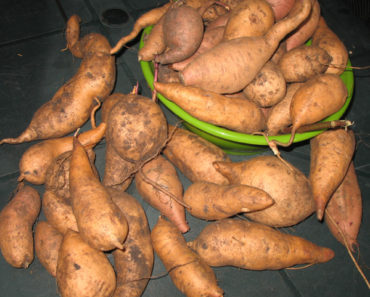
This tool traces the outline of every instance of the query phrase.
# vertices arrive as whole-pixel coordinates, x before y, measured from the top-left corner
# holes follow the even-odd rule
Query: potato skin
[[[0,248],[3,256],[7,263],[16,268],[27,268],[34,259],[34,243],[32,227],[36,220],[39,214],[41,206],[41,201],[39,193],[33,188],[22,183],[19,184],[16,192],[13,197],[4,208],[0,211]]]
[[[312,264],[326,262],[334,257],[334,252],[330,248],[320,247],[313,243],[300,237],[284,233],[265,225],[244,220],[234,219],[224,219],[208,224],[201,232],[195,240],[188,242],[188,246],[200,255],[200,256],[209,266],[233,266],[245,269],[256,270],[276,270],[285,268],[300,264]]]
[[[141,296],[146,287],[152,272],[154,261],[154,253],[150,235],[150,230],[146,214],[140,203],[132,196],[125,192],[107,187],[113,201],[120,209],[124,213],[129,225],[129,232],[125,244],[125,249],[121,250],[117,249],[112,252],[114,259],[114,263],[117,279],[117,285],[113,297],[137,297]]]
[[[254,221],[275,227],[285,227],[294,225],[304,220],[314,212],[315,206],[310,183],[307,177],[299,170],[291,164],[287,165],[276,157],[267,155],[265,156],[258,156],[248,160],[230,163],[222,162],[213,162],[216,169],[227,177],[231,184],[243,184],[255,187],[263,190],[268,193],[275,202],[271,207],[250,213],[243,214]]]
[[[173,224],[160,216],[157,222],[151,233],[152,242],[155,251],[163,263],[173,282],[178,289],[188,297],[224,296],[222,289],[217,286],[217,281],[213,271],[195,252],[188,248],[185,239]]]
[[[34,240],[35,242],[35,253],[40,262],[53,277],[56,277],[56,272],[59,250],[63,239],[63,235],[59,232],[51,225],[46,221],[39,221],[35,228],[35,236]]]
[[[171,126],[173,125],[168,125],[170,139],[163,151],[164,155],[192,182],[199,181],[208,181],[220,184],[227,184],[229,183],[226,177],[225,177],[214,168],[212,164],[215,161],[231,161],[227,154],[223,150],[196,134],[182,128]]]
[[[88,297],[92,296],[103,297],[107,297],[112,296],[116,286],[116,278],[114,270],[107,257],[103,252],[93,248],[82,239],[79,233],[69,230],[64,237],[59,252],[57,264],[57,273],[56,275],[57,285],[60,295],[64,297]]]

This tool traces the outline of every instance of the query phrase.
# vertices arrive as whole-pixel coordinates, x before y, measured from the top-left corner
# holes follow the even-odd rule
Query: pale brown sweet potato
[[[64,235],[58,256],[56,278],[58,290],[61,296],[73,296],[86,297],[91,296],[108,297],[112,296],[116,286],[116,278],[114,270],[106,255],[102,252],[92,247],[82,239],[80,234],[74,231],[70,230]]]
[[[331,249],[319,246],[303,238],[281,232],[268,226],[244,220],[234,219],[224,219],[208,224],[201,232],[195,240],[188,242],[188,246],[200,255],[200,256],[209,266],[233,266],[245,269],[254,270],[277,270],[293,266],[299,264],[313,264],[326,262],[330,260],[334,257],[334,253]]]
[[[35,113],[28,127],[16,138],[7,138],[0,141],[0,143],[10,143],[14,144],[19,143],[42,139],[61,137],[73,132],[84,124],[90,117],[96,99],[103,101],[111,92],[114,86],[116,70],[115,58],[109,54],[111,48],[109,42],[103,35],[95,33],[88,34],[79,41],[79,24],[80,18],[74,14],[68,21],[66,32],[67,46],[74,56],[83,58],[76,74],[57,91],[51,100],[43,104]]]
[[[184,294],[188,297],[210,296],[214,297],[223,296],[223,290],[218,287],[216,278],[212,269],[194,252],[188,247],[183,236],[173,224],[160,216],[151,233],[152,242],[155,251],[161,260],[169,274],[175,286]]]
[[[227,178],[217,171],[212,165],[214,161],[224,161],[229,162],[231,161],[227,154],[222,149],[191,131],[169,125],[168,128],[171,137],[163,152],[166,157],[192,182],[199,181],[207,181],[219,184],[229,184]]]
[[[252,81],[263,66],[271,57],[278,47],[283,38],[305,20],[311,10],[311,0],[296,1],[298,2],[287,17],[274,24],[264,36],[256,37],[244,37],[230,40],[220,43],[208,51],[198,56],[180,72],[180,79],[185,86],[194,86],[218,93],[234,93],[239,91]]]
[[[265,128],[265,119],[263,114],[256,104],[247,100],[240,98],[229,98],[223,95],[213,92],[204,90],[198,87],[185,86],[180,83],[168,83],[154,82],[154,87],[156,91],[175,103],[191,115],[199,120],[240,132],[245,133],[251,133],[260,131]]]
[[[296,1],[297,0],[286,0],[282,1],[280,0],[267,0],[267,1],[271,6],[274,12],[275,20],[278,21],[288,15],[290,11],[293,7]]]
[[[123,243],[127,236],[128,230],[128,226],[127,221],[121,211],[113,202],[106,189],[101,183],[99,179],[95,176],[90,164],[87,154],[82,145],[78,141],[75,137],[71,160],[69,180],[73,212],[75,215],[79,232],[81,236],[88,244],[97,249],[107,251],[117,248],[123,248]]]
[[[229,40],[242,37],[251,36],[263,36],[272,26],[275,22],[274,12],[271,6],[267,1],[263,0],[246,0],[238,3],[235,8],[231,10],[225,29],[223,40]]]
[[[309,177],[312,188],[314,198],[316,205],[316,213],[319,220],[323,219],[325,208],[330,198],[342,181],[345,176],[354,154],[355,146],[355,139],[353,131],[339,128],[325,131],[310,140],[311,149],[310,156],[310,172]]]
[[[356,171],[352,160],[345,176],[345,177],[330,199],[327,205],[324,217],[326,223],[330,231],[337,240],[345,246],[348,246],[354,253],[358,247],[357,236],[360,229],[362,218],[362,199],[361,190],[358,181]]]
[[[36,226],[34,234],[35,248],[35,253],[39,261],[52,276],[56,278],[56,272],[59,250],[63,239],[63,235],[59,232],[51,225],[46,221],[39,221]]]
[[[285,227],[294,225],[304,220],[314,212],[315,206],[310,183],[307,177],[298,169],[291,164],[282,161],[278,158],[274,156],[265,155],[255,157],[251,159],[237,162],[213,162],[216,169],[227,177],[231,184],[242,184],[252,186],[263,190],[268,193],[275,202],[273,205],[265,209],[249,213],[243,214],[254,221],[276,227]]]
[[[252,212],[258,210],[264,209],[271,206],[274,202],[270,195],[262,190],[246,185],[220,185],[213,183],[200,181],[191,184],[184,193],[184,201],[189,207],[187,210],[194,216],[206,220],[217,220],[233,216],[242,212]]]
[[[166,217],[183,233],[187,232],[189,230],[189,226],[186,221],[183,199],[183,186],[172,163],[159,154],[158,156],[144,165],[135,176],[135,182],[138,192],[143,198],[148,203]]]
[[[0,249],[3,256],[7,263],[16,268],[27,268],[34,259],[34,241],[32,228],[39,214],[41,206],[41,200],[38,192],[33,188],[22,183],[17,186],[16,192],[12,198],[0,212]]]
[[[140,297],[148,284],[152,271],[154,263],[154,253],[151,241],[149,225],[145,212],[140,203],[132,196],[128,193],[110,188],[108,189],[113,201],[120,209],[124,213],[129,225],[129,232],[125,244],[125,250],[116,249],[112,252],[114,259],[114,266],[117,278],[117,285],[113,297]]]
[[[323,17],[320,17],[318,25],[312,37],[312,44],[320,47],[326,50],[332,58],[331,63],[325,73],[331,73],[339,75],[343,73],[347,64],[348,60],[348,52],[344,44],[334,31],[329,28],[325,21]]]
[[[75,216],[72,208],[71,201],[58,196],[50,191],[46,190],[43,195],[42,202],[42,206],[43,212],[49,224],[55,228],[59,233],[64,234],[70,229],[74,231],[78,232],[78,228]]]
[[[276,64],[271,61],[268,61],[257,74],[255,78],[243,89],[243,92],[249,100],[250,100],[260,107],[270,107],[275,105],[281,101],[284,97],[286,93],[286,81],[282,72],[280,68]]]
[[[278,65],[287,83],[298,82],[304,82],[313,77],[326,71],[332,59],[330,55],[323,49],[317,46],[312,45],[310,46],[303,45],[295,48],[289,51],[283,55],[279,61]]]
[[[179,83],[180,81],[178,74],[178,73],[172,66],[175,64],[169,65],[163,65],[159,64],[158,67],[158,77],[157,81],[161,82],[170,83],[174,82]]]

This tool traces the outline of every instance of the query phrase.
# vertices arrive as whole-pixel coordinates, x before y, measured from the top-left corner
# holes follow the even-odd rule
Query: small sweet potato
[[[227,154],[222,149],[196,134],[185,129],[168,125],[169,135],[171,137],[163,151],[164,155],[192,182],[201,181],[207,181],[219,184],[229,184],[227,178],[217,171],[212,165],[214,161],[224,161],[229,162],[231,161]]]
[[[189,207],[187,210],[195,217],[207,220],[216,220],[230,217],[242,212],[251,212],[267,208],[273,204],[274,202],[270,195],[262,190],[246,185],[220,185],[208,182],[195,182],[188,187],[184,193],[184,201]]]
[[[60,248],[58,256],[56,276],[57,286],[61,296],[89,297],[91,296],[108,297],[112,296],[116,286],[116,278],[114,270],[106,255],[102,252],[92,247],[82,239],[81,235],[77,232],[70,230],[64,236]]]
[[[325,208],[330,198],[343,180],[350,164],[352,160],[355,149],[355,139],[353,131],[340,128],[325,131],[310,140],[311,151],[310,154],[310,172],[309,177],[312,189],[314,199],[316,203],[316,213],[319,220],[323,219]]]
[[[129,225],[129,232],[125,244],[125,250],[116,249],[112,252],[114,259],[114,267],[116,272],[117,282],[116,288],[113,297],[140,297],[145,289],[151,275],[154,263],[154,253],[151,241],[149,226],[145,211],[141,205],[134,197],[127,193],[122,191],[113,189],[108,187],[108,191],[111,196],[113,201],[120,209],[124,213]]]
[[[147,202],[165,216],[183,233],[187,232],[189,229],[185,216],[185,212],[183,200],[183,186],[172,163],[159,154],[158,156],[144,165],[135,176],[135,181],[136,187],[139,193],[143,198]]]
[[[3,256],[7,263],[16,268],[27,268],[34,259],[34,245],[33,232],[32,228],[39,214],[41,206],[41,200],[38,192],[33,188],[22,183],[17,186],[16,192],[12,198],[0,212],[0,249]]]
[[[270,195],[275,202],[273,205],[265,209],[249,213],[243,214],[254,221],[275,227],[285,227],[294,225],[304,220],[314,212],[315,206],[310,183],[307,177],[298,169],[291,164],[282,161],[275,156],[265,155],[255,157],[251,159],[237,162],[214,162],[215,168],[221,173],[228,178],[231,184],[242,184],[252,186],[263,190]]]
[[[223,296],[223,290],[218,287],[216,278],[212,269],[193,251],[188,247],[183,236],[173,224],[160,216],[151,233],[153,248],[161,260],[169,274],[175,286],[184,294],[188,297],[210,296],[217,297]]]
[[[63,239],[63,235],[59,232],[51,225],[46,221],[39,221],[36,226],[34,234],[35,248],[35,253],[39,261],[52,276],[56,278],[56,273],[59,250]]]
[[[345,177],[330,199],[327,205],[324,217],[326,223],[330,231],[337,240],[345,246],[348,246],[352,252],[355,252],[358,246],[357,237],[361,224],[362,216],[362,197],[353,161],[351,161]]]
[[[245,269],[254,270],[277,270],[293,266],[299,264],[313,264],[326,262],[330,260],[334,257],[334,252],[330,249],[325,247],[321,247],[303,238],[281,232],[275,229],[265,225],[244,220],[234,219],[223,219],[209,224],[204,228],[195,240],[188,242],[188,246],[196,252],[209,266],[233,266]]]

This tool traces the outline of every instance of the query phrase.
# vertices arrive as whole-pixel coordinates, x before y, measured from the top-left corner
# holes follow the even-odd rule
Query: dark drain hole
[[[118,26],[123,24],[127,22],[129,18],[128,14],[123,10],[122,9],[114,8],[113,9],[109,9],[103,12],[101,16],[101,19],[103,23],[109,26]]]

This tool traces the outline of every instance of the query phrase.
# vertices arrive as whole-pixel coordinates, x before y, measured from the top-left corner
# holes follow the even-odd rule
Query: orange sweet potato
[[[208,182],[203,182],[199,181],[191,184],[186,190],[184,194],[184,202],[190,207],[187,209],[193,216],[207,220],[216,220],[230,217],[242,212],[251,212],[267,208],[273,204],[274,202],[270,195],[262,190],[246,185],[220,185]]]
[[[42,139],[61,137],[73,132],[84,124],[89,118],[97,97],[101,102],[110,94],[113,88],[115,81],[116,68],[114,56],[109,53],[111,48],[109,42],[103,35],[95,33],[86,34],[80,41],[79,36],[80,29],[79,26],[80,17],[74,15],[68,20],[66,32],[67,46],[73,55],[83,59],[77,72],[72,78],[57,91],[51,100],[43,104],[35,113],[30,123],[23,133],[16,138],[7,138],[0,141],[0,143],[10,143],[14,144],[19,143]]]
[[[254,270],[276,270],[285,268],[300,264],[313,264],[326,262],[330,260],[334,257],[334,252],[330,249],[325,247],[321,247],[303,238],[281,232],[268,226],[244,220],[234,219],[224,219],[208,224],[201,232],[195,240],[188,242],[188,246],[196,252],[209,266],[233,266],[245,269]]]
[[[217,171],[212,165],[214,161],[231,161],[227,154],[220,148],[196,134],[187,130],[169,125],[168,126],[169,133],[171,137],[163,151],[164,155],[192,182],[199,181],[207,181],[219,184],[229,184],[227,178]]]
[[[285,162],[274,156],[265,155],[255,157],[251,159],[237,162],[213,162],[216,169],[227,177],[231,184],[242,184],[252,186],[263,190],[268,193],[275,202],[273,205],[265,209],[249,213],[243,214],[254,221],[276,227],[285,227],[294,225],[304,220],[314,212],[315,206],[310,183],[307,177],[301,171],[285,161]]]
[[[183,233],[187,232],[189,229],[185,216],[185,212],[183,200],[183,186],[172,163],[159,154],[158,156],[144,165],[135,176],[135,181],[136,187],[139,193],[144,199],[147,202],[153,207],[161,212],[161,214],[165,216]]]
[[[311,139],[310,143],[311,147],[310,158],[310,172],[309,177],[312,188],[314,199],[316,203],[316,213],[319,220],[323,219],[325,208],[330,198],[343,180],[353,157],[355,149],[355,139],[353,131],[339,128],[325,131],[317,136]]]
[[[39,214],[41,206],[41,200],[38,192],[33,188],[22,183],[18,185],[16,192],[13,197],[1,211],[0,214],[0,249],[3,256],[7,263],[16,268],[27,268],[34,259],[34,241],[32,228]]]
[[[324,218],[327,225],[330,231],[337,240],[345,246],[348,246],[353,253],[358,246],[357,237],[361,225],[362,215],[362,197],[353,161],[351,161],[345,177],[328,202]]]
[[[160,216],[151,233],[153,248],[161,260],[169,274],[175,286],[184,294],[188,297],[208,296],[217,297],[223,296],[223,290],[218,287],[216,278],[212,269],[194,252],[188,247],[183,236],[173,224]]]

